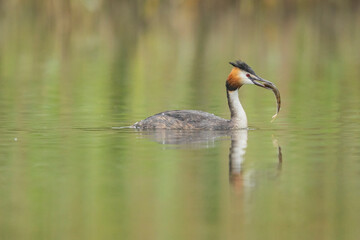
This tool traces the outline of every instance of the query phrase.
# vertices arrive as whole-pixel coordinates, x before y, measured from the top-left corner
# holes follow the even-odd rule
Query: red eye
[[[250,74],[246,74],[247,77],[250,78]]]

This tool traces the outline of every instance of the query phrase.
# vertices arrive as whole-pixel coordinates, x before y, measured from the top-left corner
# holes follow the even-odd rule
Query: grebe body
[[[226,89],[229,109],[230,109],[231,116],[230,120],[225,119],[206,112],[193,110],[181,110],[165,111],[149,117],[132,125],[131,128],[148,129],[175,129],[182,130],[180,129],[189,130],[193,129],[206,130],[220,130],[243,129],[248,128],[246,114],[240,102],[238,95],[238,91],[240,87],[247,84],[259,86],[268,89],[272,89],[278,98],[278,111],[280,108],[280,96],[277,89],[274,84],[257,76],[253,70],[245,63],[241,61],[230,62],[233,67],[226,81]]]
[[[174,110],[172,111],[165,111],[149,117],[133,125],[133,126],[137,128],[152,129],[160,128],[158,129],[182,129],[186,130],[195,129],[220,130],[230,129],[230,120],[225,119],[206,112],[193,110]]]

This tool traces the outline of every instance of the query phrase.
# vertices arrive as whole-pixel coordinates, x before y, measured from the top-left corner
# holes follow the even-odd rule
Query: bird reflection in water
[[[224,139],[228,139],[230,136],[231,142],[229,153],[229,180],[236,190],[241,192],[244,186],[251,183],[250,176],[244,176],[243,164],[245,157],[248,139],[248,129],[228,131],[191,131],[173,130],[157,129],[155,130],[138,130],[141,135],[159,143],[165,145],[169,148],[175,147],[177,148],[181,147],[188,148],[210,148],[215,146],[215,142]],[[282,163],[282,155],[281,148],[276,138],[273,137],[272,141],[274,146],[278,149],[278,159],[277,174],[280,174]],[[243,180],[248,179],[249,181]]]
[[[242,191],[243,187],[247,185],[251,188],[251,184],[250,177],[251,173],[244,177],[243,165],[244,159],[245,161],[245,156],[247,145],[248,134],[248,130],[239,130],[231,133],[231,144],[229,154],[229,178],[230,182],[234,187],[235,190],[239,195]],[[273,145],[277,148],[278,152],[278,156],[277,175],[279,175],[281,170],[282,164],[282,156],[281,147],[278,143],[278,141],[274,136],[272,140]]]

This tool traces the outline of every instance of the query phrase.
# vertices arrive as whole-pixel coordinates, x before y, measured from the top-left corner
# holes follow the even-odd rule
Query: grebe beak
[[[249,76],[250,80],[254,83],[254,85],[262,87],[266,89],[273,89],[277,87],[271,82],[264,79],[260,77],[256,76],[256,78]]]

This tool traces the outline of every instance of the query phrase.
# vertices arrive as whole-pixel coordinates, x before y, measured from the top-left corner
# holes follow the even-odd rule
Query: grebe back
[[[277,113],[280,109],[280,95],[278,90],[274,84],[257,76],[253,70],[245,62],[240,61],[230,62],[233,67],[226,81],[226,89],[229,109],[230,109],[231,116],[230,121],[206,112],[194,110],[181,110],[165,111],[149,117],[132,125],[131,128],[150,129],[185,129],[221,130],[242,129],[248,127],[246,114],[240,102],[238,95],[238,91],[241,86],[248,84],[259,86],[266,89],[272,89],[277,97],[278,102]]]

